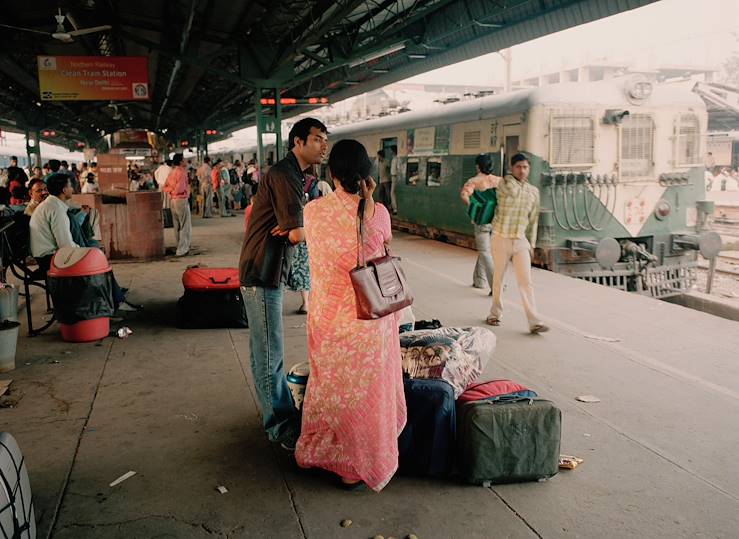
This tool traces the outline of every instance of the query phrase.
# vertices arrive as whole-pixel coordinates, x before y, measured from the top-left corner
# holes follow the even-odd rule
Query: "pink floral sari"
[[[311,299],[308,317],[308,353],[311,370],[303,407],[302,430],[296,449],[296,460],[302,467],[321,467],[350,480],[362,480],[375,491],[381,490],[391,479],[398,467],[398,437],[406,422],[406,409],[403,386],[396,313],[371,322],[357,319],[354,293],[348,273],[356,264],[356,224],[357,200],[341,190],[309,203],[305,208],[305,229],[312,284]],[[374,217],[367,223],[364,251],[368,259],[383,254],[383,244],[391,239],[390,215],[384,206],[376,204]]]

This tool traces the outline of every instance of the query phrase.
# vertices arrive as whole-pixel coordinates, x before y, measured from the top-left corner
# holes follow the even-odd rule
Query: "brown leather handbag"
[[[357,215],[357,266],[349,273],[355,293],[357,313],[357,319],[368,320],[378,319],[409,306],[413,303],[413,296],[407,284],[404,273],[399,263],[400,259],[391,255],[385,246],[385,255],[366,261],[362,247],[364,243],[364,228],[363,224],[365,200],[360,199]]]

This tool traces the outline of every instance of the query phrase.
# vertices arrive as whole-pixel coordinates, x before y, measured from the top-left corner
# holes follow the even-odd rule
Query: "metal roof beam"
[[[338,2],[326,2],[318,6],[319,10],[323,10],[325,5],[329,6],[333,5],[334,9],[329,15],[320,19],[317,26],[311,25],[307,17],[302,21],[300,26],[297,30],[300,32],[300,36],[295,40],[289,35],[279,47],[279,51],[271,65],[269,71],[272,72],[283,62],[288,60],[299,51],[318,42],[327,32],[364,2],[364,0],[349,0],[344,3]],[[309,19],[313,20],[312,15]],[[313,12],[311,9],[311,16]]]
[[[189,14],[187,15],[185,25],[182,31],[179,47],[179,58],[175,59],[174,65],[171,71],[162,102],[156,117],[155,127],[158,129],[162,116],[170,99],[174,92],[174,83],[182,65],[181,57],[185,56],[189,43],[189,39],[197,7],[199,0],[191,0]]]
[[[254,88],[251,82],[236,76],[226,73],[222,70],[211,66],[202,59],[193,57],[189,55],[183,55],[168,51],[162,48],[160,44],[132,34],[127,31],[120,30],[118,33],[122,38],[153,50],[162,55],[192,66],[198,67],[223,79],[249,88]]]

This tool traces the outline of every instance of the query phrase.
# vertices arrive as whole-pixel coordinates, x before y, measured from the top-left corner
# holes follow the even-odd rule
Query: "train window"
[[[586,116],[553,116],[550,123],[550,161],[552,166],[569,165],[592,165],[594,161],[594,122],[592,117]]]
[[[699,164],[701,161],[699,154],[699,145],[700,141],[699,136],[700,131],[698,117],[694,114],[681,114],[679,121],[679,128],[677,144],[677,164],[682,165],[688,165]]]
[[[620,172],[622,177],[628,177],[632,178],[648,176],[651,171],[653,160],[653,148],[654,124],[651,116],[644,114],[632,114],[624,118],[621,124],[621,147]]]
[[[419,163],[418,159],[409,159],[407,163],[406,170],[406,184],[411,185],[417,185],[419,178]]]
[[[481,133],[478,129],[477,131],[465,131],[463,138],[463,149],[479,149],[481,142]]]
[[[441,158],[429,158],[427,162],[426,173],[426,185],[430,187],[435,187],[441,185]]]

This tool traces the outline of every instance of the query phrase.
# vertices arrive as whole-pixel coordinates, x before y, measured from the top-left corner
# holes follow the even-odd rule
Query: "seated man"
[[[95,234],[91,221],[95,210],[76,207],[70,207],[70,203],[64,202],[68,206],[67,211],[69,219],[70,229],[74,243],[82,247],[99,247],[99,242],[94,238]],[[31,200],[26,207],[24,213],[30,217],[41,202],[43,202],[49,195],[46,183],[43,180],[35,179],[29,183],[29,192]]]
[[[52,174],[47,181],[48,197],[37,205],[33,211],[30,222],[30,237],[31,253],[43,270],[48,271],[54,253],[61,247],[70,246],[77,247],[78,245],[73,241],[69,218],[67,214],[68,207],[66,201],[70,199],[73,192],[68,176],[59,174]]]
[[[50,267],[52,257],[59,248],[67,246],[76,247],[80,246],[73,240],[66,201],[70,199],[73,193],[71,182],[68,176],[60,174],[52,174],[47,180],[48,196],[38,204],[32,212],[29,225],[31,254],[36,260],[42,273],[46,274]],[[113,276],[112,283],[114,304],[117,309],[119,305],[126,303],[124,293]],[[132,308],[136,309],[140,307],[128,304]]]
[[[41,202],[42,202],[48,197],[49,193],[45,182],[40,179],[34,179],[29,182],[28,190],[29,188],[30,201],[25,209],[24,213],[30,217]]]

